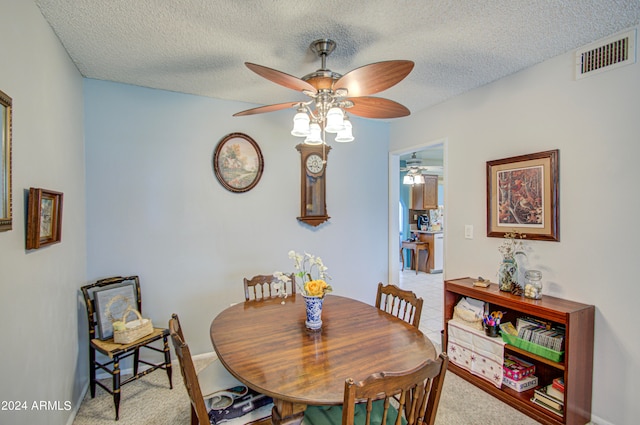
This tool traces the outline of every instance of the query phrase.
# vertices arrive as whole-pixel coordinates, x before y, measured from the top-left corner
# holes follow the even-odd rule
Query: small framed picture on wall
[[[36,249],[62,241],[61,240],[62,208],[63,202],[63,193],[37,188],[30,188],[28,202],[26,249]]]

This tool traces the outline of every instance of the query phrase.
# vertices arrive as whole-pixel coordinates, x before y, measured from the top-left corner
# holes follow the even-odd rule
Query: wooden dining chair
[[[96,384],[113,396],[115,411],[115,420],[119,420],[119,410],[122,391],[121,387],[140,378],[158,369],[164,369],[167,373],[169,381],[169,387],[172,388],[172,373],[170,353],[168,342],[169,330],[165,328],[154,328],[152,333],[137,340],[126,344],[115,343],[112,335],[113,331],[111,323],[108,319],[109,301],[117,296],[121,298],[125,304],[142,313],[142,303],[139,276],[122,277],[118,276],[99,280],[94,283],[81,287],[87,312],[89,336],[89,364],[90,392],[91,398],[95,398]],[[121,379],[121,361],[133,355],[133,375],[124,380]],[[140,358],[140,353],[142,348],[157,352],[163,353],[164,361],[152,362]],[[112,378],[111,388],[96,379],[96,373],[98,369],[108,373]],[[139,371],[139,364],[148,366],[145,370]],[[97,354],[105,355],[105,360],[98,358]],[[162,342],[162,348],[153,345],[158,345]]]
[[[408,290],[404,290],[392,284],[384,285],[380,282],[378,286],[375,306],[380,309],[397,317],[411,324],[417,328],[419,327],[423,303],[423,299],[418,297],[414,292]]]
[[[219,394],[230,392],[226,389],[245,387],[227,371],[217,358],[201,371],[197,371],[188,346],[185,339],[178,315],[174,313],[169,321],[169,331],[173,346],[179,363],[182,376],[191,403],[191,425],[209,425],[211,421],[208,404],[212,404],[212,400],[221,400]],[[263,424],[270,423],[270,411],[272,407],[272,399],[249,390],[251,394],[246,395],[253,400],[241,403],[246,404],[253,403],[256,410],[241,413],[239,418],[229,419],[225,423],[232,425],[239,423],[245,424],[249,422],[257,424]],[[228,406],[227,410],[233,409]]]
[[[403,372],[386,372],[374,373],[361,382],[356,382],[350,378],[345,381],[343,406],[309,406],[305,412],[305,422],[309,425],[398,425],[406,423],[408,425],[434,425],[448,362],[447,353],[442,353],[436,360],[427,360],[414,369]]]
[[[276,296],[276,292],[272,285],[279,281],[272,275],[256,275],[249,279],[244,278],[245,301],[255,300],[259,300]],[[288,275],[291,280],[286,286],[287,293],[291,295],[296,293],[295,275],[292,273]]]
[[[178,316],[174,313],[169,321],[169,329],[172,342],[175,352],[178,359],[183,379],[191,404],[191,425],[206,425],[210,423],[202,392],[199,383],[194,363],[188,346],[184,341],[183,333],[180,325]]]

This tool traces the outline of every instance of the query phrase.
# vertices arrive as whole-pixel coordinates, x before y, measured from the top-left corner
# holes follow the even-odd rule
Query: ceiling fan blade
[[[347,73],[337,80],[333,85],[334,91],[341,88],[347,89],[349,96],[353,97],[374,94],[390,88],[401,81],[410,73],[414,66],[414,62],[406,60],[394,60],[374,63],[360,67]]]
[[[244,116],[257,114],[277,111],[279,110],[296,107],[302,103],[300,102],[287,102],[285,103],[275,104],[258,107],[246,110],[233,114],[233,116]]]
[[[376,118],[380,119],[404,117],[410,115],[409,109],[402,105],[394,101],[387,99],[375,97],[357,97],[355,98],[347,98],[355,105],[345,110],[349,113],[366,118]]]
[[[266,67],[252,63],[245,62],[245,65],[251,70],[257,74],[271,81],[288,88],[299,91],[307,90],[315,94],[317,91],[315,87],[307,82],[294,76]]]

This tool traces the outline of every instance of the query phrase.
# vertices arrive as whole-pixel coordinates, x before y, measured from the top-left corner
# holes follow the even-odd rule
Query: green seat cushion
[[[340,425],[342,422],[342,406],[308,406],[304,415],[304,422],[308,425]],[[371,415],[371,425],[377,425],[381,424],[384,408],[384,400],[378,400],[373,403]],[[355,407],[354,425],[364,425],[366,418],[366,403],[359,403]],[[395,407],[390,406],[387,416],[387,425],[394,425],[398,412]],[[406,425],[406,419],[402,416],[402,425]]]

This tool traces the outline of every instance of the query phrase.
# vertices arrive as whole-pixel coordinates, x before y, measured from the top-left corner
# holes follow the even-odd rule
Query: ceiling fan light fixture
[[[409,175],[405,175],[403,179],[403,184],[409,185],[413,185],[414,184],[414,180],[413,176]]]
[[[422,174],[416,174],[413,178],[415,184],[424,184],[425,182],[425,180]]]
[[[343,121],[343,129],[338,132],[335,139],[336,142],[346,143],[347,142],[351,142],[355,139],[352,134],[352,125],[349,119],[346,116]]]
[[[321,129],[319,123],[314,122],[309,125],[309,133],[304,142],[305,144],[314,145],[318,145],[323,143],[323,140],[321,136]]]
[[[306,137],[304,144],[320,144],[325,143],[326,132],[336,134],[336,142],[350,142],[354,140],[351,123],[347,119],[347,111],[351,114],[367,118],[383,119],[404,117],[411,113],[407,108],[396,102],[382,98],[370,96],[394,86],[406,77],[414,67],[414,62],[406,60],[391,60],[372,63],[352,70],[343,75],[327,68],[326,59],[336,47],[336,43],[332,40],[326,38],[313,41],[310,45],[310,49],[321,61],[321,68],[300,78],[288,74],[271,68],[245,61],[246,67],[258,75],[284,87],[301,92],[312,99],[305,102],[287,102],[252,108],[232,115],[237,116],[244,116],[277,111],[288,108],[297,108],[291,133],[295,137]]]
[[[310,131],[310,119],[306,112],[299,110],[297,114],[293,117],[293,128],[291,132],[292,135],[298,137],[304,137],[309,135]]]
[[[344,129],[344,114],[341,108],[333,106],[329,109],[326,116],[326,122],[325,131],[332,133],[337,133]]]

